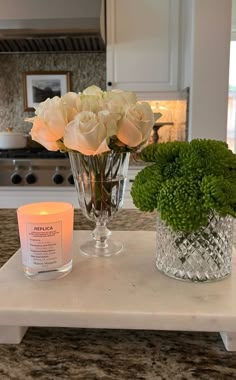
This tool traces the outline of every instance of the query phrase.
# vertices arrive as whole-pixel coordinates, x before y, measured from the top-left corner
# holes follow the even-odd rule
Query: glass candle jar
[[[72,268],[72,255],[73,233],[73,222],[74,210],[72,205],[68,203],[58,202],[41,202],[37,203],[24,205],[18,208],[17,213],[19,232],[21,245],[23,269],[26,277],[31,279],[46,280],[56,279],[64,276],[70,272]]]

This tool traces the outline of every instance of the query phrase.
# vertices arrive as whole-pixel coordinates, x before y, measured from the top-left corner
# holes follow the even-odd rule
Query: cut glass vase
[[[157,216],[156,254],[156,265],[159,270],[165,274],[173,278],[183,280],[187,280],[199,282],[220,280],[228,276],[231,272],[231,263],[233,243],[233,218],[229,216],[224,217],[212,211],[209,217],[207,226],[201,228],[195,232],[189,234],[172,231],[160,218],[159,213]]]

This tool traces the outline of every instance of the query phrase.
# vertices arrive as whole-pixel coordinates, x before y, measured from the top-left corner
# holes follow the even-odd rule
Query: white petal
[[[117,135],[118,139],[123,143],[131,147],[135,147],[141,144],[143,138],[141,133],[135,125],[131,123],[128,119],[123,119],[121,123],[120,124]]]
[[[107,144],[107,140],[106,139],[102,141],[102,142],[93,155],[95,155],[100,154],[105,152],[110,151],[110,149]]]

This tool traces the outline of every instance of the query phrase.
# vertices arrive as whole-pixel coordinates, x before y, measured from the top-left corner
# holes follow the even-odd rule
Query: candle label
[[[23,258],[23,264],[32,268],[41,268],[46,270],[55,269],[63,265],[62,262],[62,221],[56,221],[58,222],[44,223],[27,223],[26,229],[27,237],[27,254]]]

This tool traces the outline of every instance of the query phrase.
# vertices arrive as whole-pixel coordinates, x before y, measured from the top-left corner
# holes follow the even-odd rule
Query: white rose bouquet
[[[34,123],[30,133],[33,139],[48,149],[52,151],[60,150],[65,151],[76,151],[88,156],[93,155],[99,155],[108,151],[132,152],[136,151],[142,147],[148,139],[154,124],[154,118],[150,105],[145,102],[138,104],[135,93],[115,90],[116,91],[103,92],[98,86],[90,86],[81,93],[68,92],[64,96],[48,99],[38,105],[35,111],[36,116],[26,120]]]
[[[138,103],[135,94],[131,92],[118,91],[104,92],[96,86],[90,86],[80,94],[69,92],[60,98],[56,97],[40,103],[35,112],[36,116],[27,120],[33,123],[31,133],[32,139],[38,142],[49,150],[68,152],[80,206],[84,214],[90,219],[96,221],[96,227],[92,235],[95,242],[86,244],[81,250],[86,254],[109,255],[120,251],[120,244],[107,242],[111,232],[106,228],[106,223],[122,205],[129,160],[129,152],[136,152],[144,146],[148,139],[154,124],[154,118],[151,108],[148,103]]]

